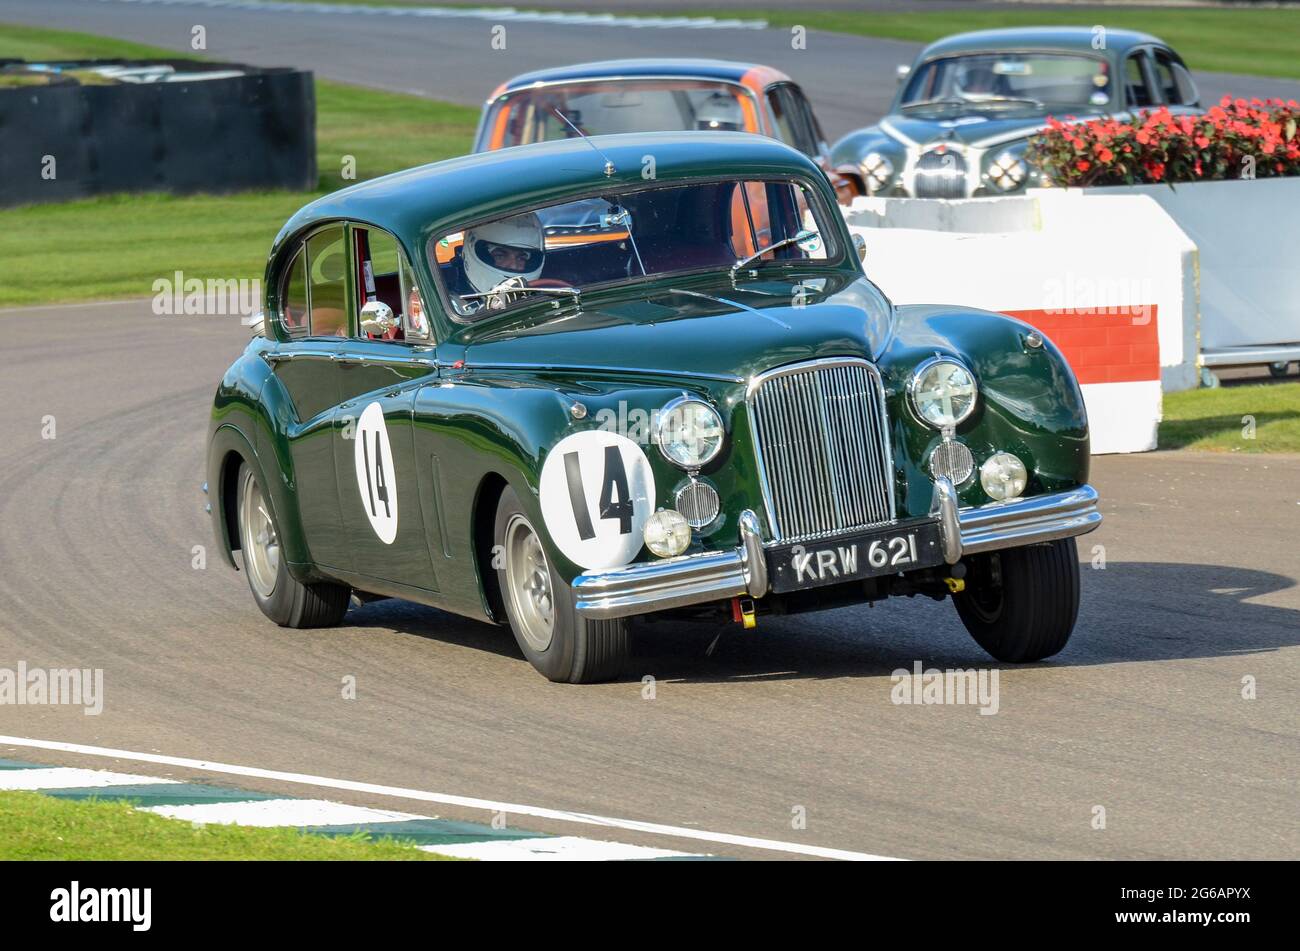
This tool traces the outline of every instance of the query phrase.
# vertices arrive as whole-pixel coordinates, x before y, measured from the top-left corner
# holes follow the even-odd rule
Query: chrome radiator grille
[[[893,473],[882,383],[875,367],[856,358],[835,358],[779,368],[757,377],[751,386],[748,403],[769,520],[776,541],[799,541],[886,523],[894,518]]]
[[[927,152],[917,160],[915,168],[914,189],[916,198],[941,198],[952,199],[966,197],[967,162],[957,151],[944,149]]]

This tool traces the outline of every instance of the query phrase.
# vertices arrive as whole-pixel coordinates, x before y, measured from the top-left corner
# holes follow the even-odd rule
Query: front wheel
[[[1075,626],[1080,598],[1080,580],[1076,545],[1073,537],[1052,542],[1008,549],[971,558],[965,591],[954,596],[955,605],[963,623],[979,645],[997,660],[1010,663],[1026,663],[1053,656],[1064,648]]]
[[[264,614],[282,627],[303,628],[334,626],[342,620],[349,606],[350,588],[332,583],[302,584],[290,574],[282,554],[279,526],[254,468],[245,462],[238,473],[237,516],[244,570],[255,601]]]
[[[630,650],[630,638],[626,619],[592,620],[577,614],[571,587],[551,568],[539,534],[526,516],[513,489],[507,488],[500,499],[495,524],[496,558],[498,579],[509,622],[517,643],[529,662],[552,682],[589,683],[611,680],[620,674]]]

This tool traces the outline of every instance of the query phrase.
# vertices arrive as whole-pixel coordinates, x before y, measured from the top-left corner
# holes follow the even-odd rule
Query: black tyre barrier
[[[77,62],[75,67],[169,65],[179,73],[240,70],[241,76],[184,81],[84,85],[60,78],[48,85],[0,86],[0,207],[60,201],[114,192],[226,193],[254,189],[314,190],[318,182],[315,143],[315,103],[312,73],[288,68],[267,68],[177,60],[90,60]],[[0,60],[0,69],[19,67],[22,61]]]

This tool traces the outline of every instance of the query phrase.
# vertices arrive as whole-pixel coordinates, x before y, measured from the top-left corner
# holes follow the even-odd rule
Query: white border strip
[[[0,735],[0,745],[18,746],[162,765],[307,785],[547,819],[755,849],[831,859],[858,861],[898,860],[892,857],[768,839],[632,820],[616,818],[383,785],[185,758],[69,743]]]

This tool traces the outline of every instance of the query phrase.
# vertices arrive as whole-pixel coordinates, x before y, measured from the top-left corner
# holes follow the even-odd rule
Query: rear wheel
[[[615,679],[621,672],[631,646],[626,619],[593,621],[576,613],[572,588],[551,568],[539,535],[523,511],[515,492],[507,487],[498,504],[494,536],[497,547],[498,579],[511,629],[522,652],[540,673],[555,682],[589,683]]]
[[[1071,538],[1043,544],[1007,549],[972,558],[965,590],[953,598],[963,623],[979,645],[997,660],[1010,663],[1030,662],[1053,656],[1065,647],[1076,622],[1080,596],[1079,568],[1075,540]]]
[[[333,626],[340,622],[348,609],[350,594],[348,587],[331,583],[302,584],[289,573],[281,548],[279,527],[254,467],[244,462],[238,474],[237,516],[244,570],[255,601],[264,614],[281,626],[300,628]]]

